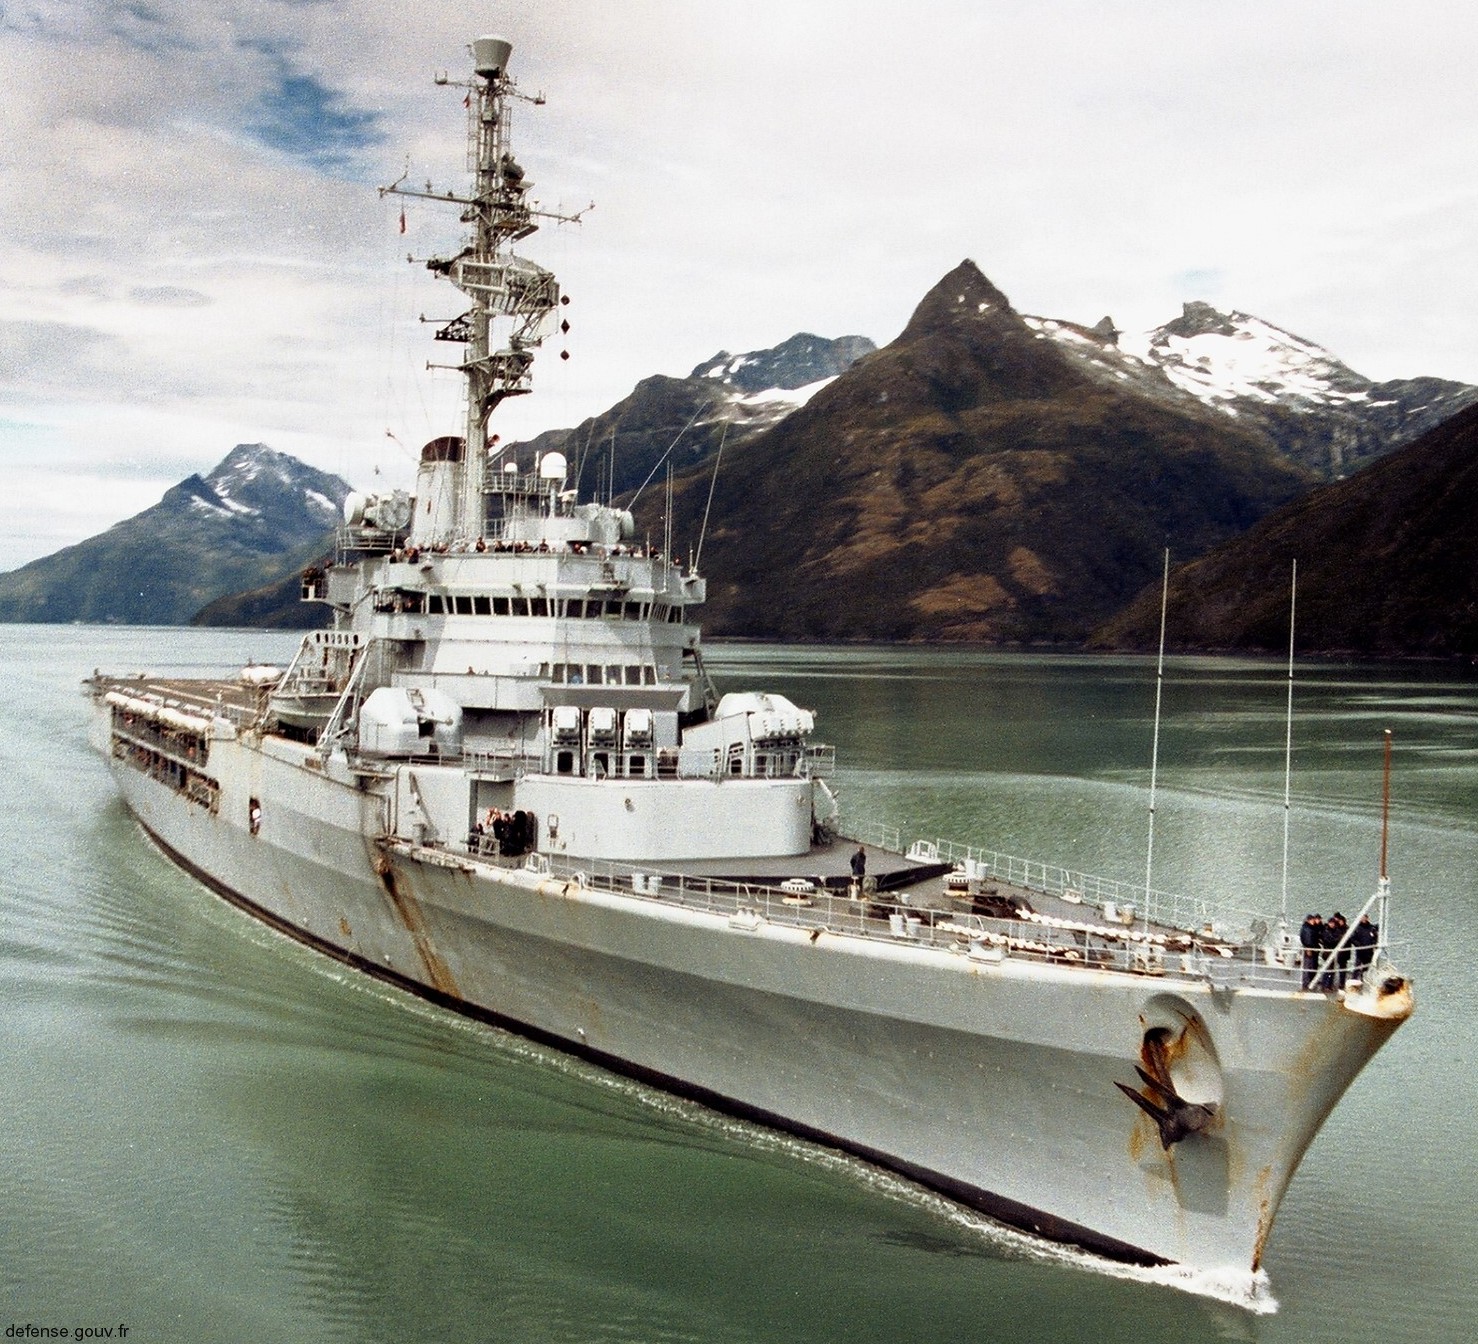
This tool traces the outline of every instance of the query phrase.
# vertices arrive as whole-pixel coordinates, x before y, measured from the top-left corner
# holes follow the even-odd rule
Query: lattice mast
[[[512,252],[512,244],[536,232],[540,218],[570,223],[580,217],[542,210],[528,200],[530,183],[509,148],[510,105],[515,99],[542,106],[543,97],[523,95],[506,71],[513,45],[502,37],[479,37],[471,46],[474,78],[458,82],[439,75],[437,82],[468,90],[470,195],[406,187],[404,179],[380,191],[460,205],[471,233],[455,257],[427,259],[428,270],[447,279],[473,301],[471,309],[437,329],[435,339],[467,344],[461,365],[427,365],[456,368],[466,379],[465,447],[456,463],[449,463],[447,486],[456,499],[450,514],[439,527],[448,537],[423,536],[423,541],[478,537],[484,529],[488,418],[504,398],[530,392],[533,352],[554,329],[561,296],[554,274]]]

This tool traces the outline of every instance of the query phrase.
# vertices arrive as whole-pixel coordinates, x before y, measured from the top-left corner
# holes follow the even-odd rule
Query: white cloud
[[[7,136],[0,174],[0,566],[14,565],[133,513],[190,470],[207,471],[237,442],[262,440],[364,484],[375,469],[404,484],[418,442],[457,424],[457,378],[423,366],[457,356],[415,318],[454,316],[459,296],[402,259],[456,247],[458,221],[431,206],[382,202],[373,189],[410,167],[413,181],[459,182],[465,156],[458,91],[431,85],[434,70],[460,78],[474,28],[508,33],[521,86],[550,102],[516,111],[519,155],[547,206],[598,204],[579,228],[546,229],[525,244],[572,296],[568,363],[547,352],[536,367],[536,395],[508,404],[499,427],[507,438],[573,422],[608,406],[650,372],[682,373],[717,352],[771,345],[799,330],[892,339],[927,288],[968,255],[1024,310],[1090,322],[1107,313],[1129,332],[1163,323],[1192,297],[1251,312],[1318,342],[1369,377],[1440,375],[1478,382],[1477,277],[1466,264],[1478,218],[1471,163],[1478,132],[1478,93],[1470,76],[1478,19],[1464,4],[1247,0],[1233,7],[1171,0],[943,0],[903,12],[878,0],[625,0],[501,0],[469,16],[461,3],[309,2],[22,0],[0,10],[0,87],[6,88]]]

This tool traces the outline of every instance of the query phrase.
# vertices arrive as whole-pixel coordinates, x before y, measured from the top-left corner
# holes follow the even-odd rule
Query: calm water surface
[[[227,908],[161,859],[129,821],[87,739],[80,678],[93,668],[214,671],[290,655],[292,638],[241,632],[7,627],[0,740],[0,1326],[129,1327],[129,1341],[746,1341],[1057,1340],[1454,1341],[1476,1337],[1478,1111],[1467,1071],[1478,1039],[1470,998],[1478,967],[1478,681],[1445,668],[1306,664],[1298,675],[1291,889],[1292,913],[1358,907],[1378,871],[1381,729],[1395,731],[1394,930],[1418,979],[1419,1013],[1361,1077],[1312,1147],[1282,1209],[1267,1260],[1277,1311],[1260,1315],[1003,1233],[850,1161],[728,1121],[360,980]],[[1153,667],[1146,661],[919,651],[727,647],[708,655],[721,686],[775,689],[820,713],[819,737],[839,747],[841,800],[849,813],[1131,880],[1143,880]],[[1172,660],[1167,677],[1153,880],[1277,912],[1281,889],[1284,669],[1252,660]]]

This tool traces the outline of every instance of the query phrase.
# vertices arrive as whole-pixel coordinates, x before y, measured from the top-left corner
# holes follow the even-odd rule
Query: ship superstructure
[[[1212,907],[982,851],[842,829],[829,785],[834,753],[813,739],[813,715],[778,694],[716,692],[704,669],[697,620],[706,582],[612,503],[581,502],[562,453],[518,459],[488,429],[500,401],[528,391],[533,352],[556,327],[561,295],[553,275],[511,251],[543,218],[509,144],[511,44],[487,37],[475,43],[468,102],[474,183],[468,193],[409,192],[461,207],[470,234],[457,256],[428,263],[472,303],[438,338],[465,345],[466,423],[423,448],[415,490],[351,498],[332,564],[304,575],[304,599],[332,607],[332,627],[306,635],[292,665],[219,682],[94,677],[98,737],[132,810],[164,850],[223,896],[322,952],[463,1012],[506,1024],[645,1079],[862,1155],[1013,1223],[1124,1259],[1256,1273],[1280,1197],[1320,1124],[1358,1071],[1412,1009],[1410,984],[1389,965],[1385,941],[1329,949],[1310,973],[1286,932]],[[1389,891],[1384,879],[1366,905],[1384,931]]]

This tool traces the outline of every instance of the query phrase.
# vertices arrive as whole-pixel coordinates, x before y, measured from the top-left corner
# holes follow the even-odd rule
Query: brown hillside
[[[965,262],[930,291],[897,341],[860,362],[779,426],[724,456],[701,560],[709,579],[709,627],[717,633],[800,639],[944,639],[998,642],[1080,640],[1157,573],[1164,544],[1191,555],[1225,540],[1307,487],[1308,476],[1226,418],[1173,407],[1090,378],[1022,320],[971,262]],[[696,539],[710,486],[706,470],[678,483],[678,535]],[[644,511],[643,522],[660,536],[656,514]]]
[[[1167,642],[1178,647],[1277,651],[1287,647],[1289,582],[1294,559],[1298,561],[1297,646],[1304,649],[1399,655],[1478,655],[1478,407],[1472,407],[1349,479],[1320,488],[1266,518],[1249,533],[1172,573],[1167,616]],[[1148,647],[1158,636],[1159,592],[1153,587],[1095,634],[1094,643],[1106,647]]]

